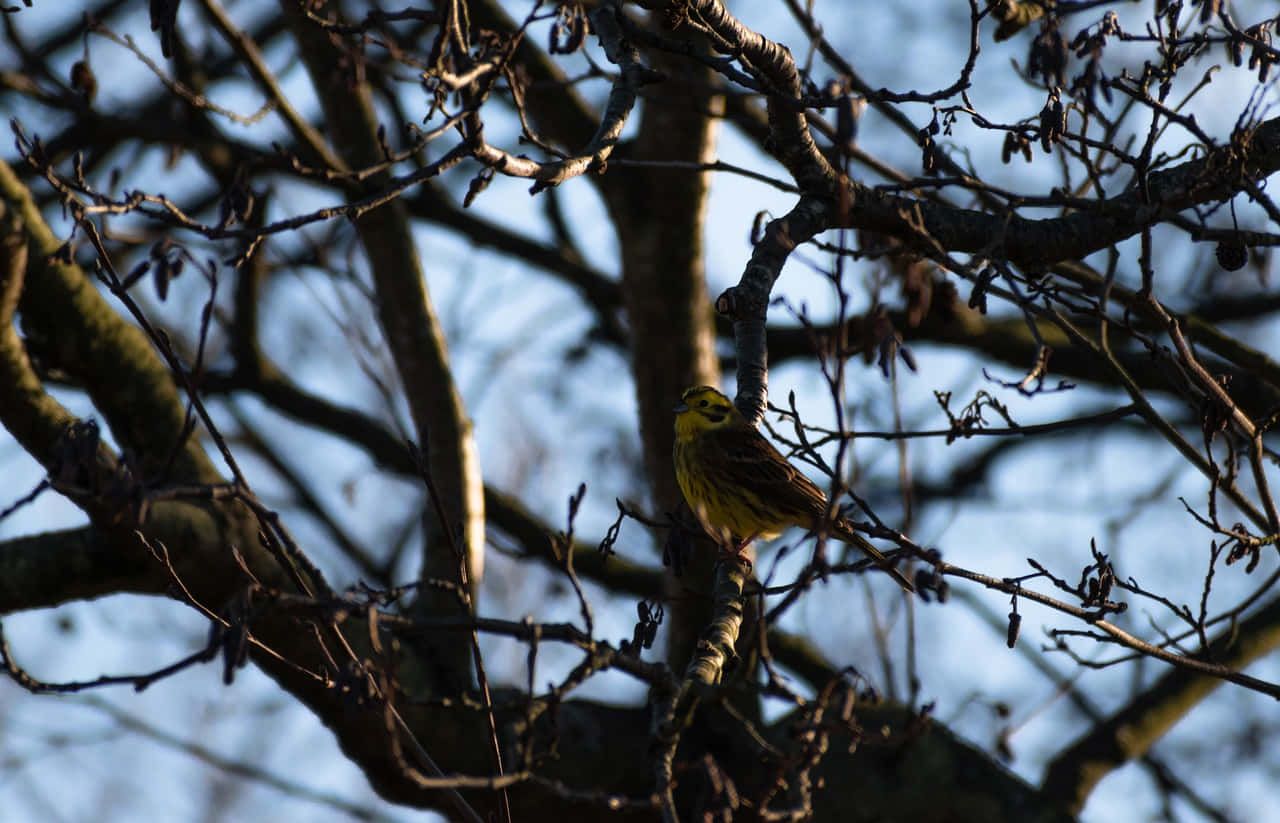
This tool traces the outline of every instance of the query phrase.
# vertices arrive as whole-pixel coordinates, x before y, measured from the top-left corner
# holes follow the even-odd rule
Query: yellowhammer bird
[[[795,467],[750,424],[727,397],[710,386],[687,388],[675,410],[674,462],[678,481],[687,502],[709,535],[733,546],[739,553],[755,538],[771,539],[791,525],[814,530],[827,513],[828,502],[824,492]],[[831,535],[862,550],[907,591],[914,592],[914,586],[842,517],[831,524]]]

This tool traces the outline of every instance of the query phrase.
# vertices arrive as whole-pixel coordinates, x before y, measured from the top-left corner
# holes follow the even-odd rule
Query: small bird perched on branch
[[[677,479],[688,504],[708,534],[740,554],[752,540],[774,538],[789,526],[817,529],[828,512],[828,501],[821,489],[787,461],[777,449],[753,427],[726,396],[707,385],[687,388],[676,407],[674,457]],[[831,535],[861,550],[908,592],[915,592],[911,583],[843,517],[830,523]]]

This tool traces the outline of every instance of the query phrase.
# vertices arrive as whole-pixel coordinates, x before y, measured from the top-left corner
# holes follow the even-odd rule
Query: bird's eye
[[[705,399],[704,399],[700,401],[699,406],[704,408],[708,406],[709,402]]]

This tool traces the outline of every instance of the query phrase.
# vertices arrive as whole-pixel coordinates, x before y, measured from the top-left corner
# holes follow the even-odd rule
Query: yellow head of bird
[[[675,406],[675,426],[677,437],[683,439],[691,438],[704,431],[719,428],[741,422],[743,418],[732,402],[723,394],[710,386],[696,386],[683,391],[680,403]]]

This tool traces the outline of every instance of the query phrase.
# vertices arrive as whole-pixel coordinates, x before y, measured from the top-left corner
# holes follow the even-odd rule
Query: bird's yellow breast
[[[711,446],[705,440],[705,431],[695,431],[684,437],[678,435],[673,454],[678,482],[686,501],[708,534],[724,542],[732,538],[742,541],[758,538],[773,539],[790,523],[771,506],[730,477],[717,476],[717,461],[703,451]]]

